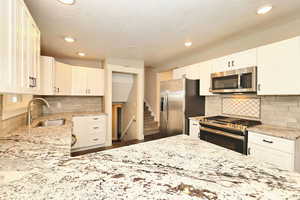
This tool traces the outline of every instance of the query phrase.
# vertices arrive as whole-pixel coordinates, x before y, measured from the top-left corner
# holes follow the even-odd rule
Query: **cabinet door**
[[[187,72],[187,67],[183,67],[173,70],[173,79],[182,79],[183,76],[186,76]]]
[[[214,95],[209,90],[211,86],[211,76],[213,64],[214,61],[212,60],[208,60],[210,61],[203,62],[199,64],[200,78],[200,88],[199,95],[201,96],[205,96]]]
[[[87,68],[87,91],[88,95],[95,96],[104,96],[104,71],[103,69]]]
[[[11,52],[12,54],[11,39],[11,35],[12,36],[10,27],[12,22],[11,17],[10,6],[11,8],[12,1],[0,1],[0,11],[1,15],[0,20],[0,82],[1,80],[0,88],[0,92],[10,92],[12,89],[13,74],[11,62],[12,57]]]
[[[258,48],[257,52],[258,60],[258,95],[300,95],[299,73],[300,75],[300,37],[290,39],[268,45],[263,46]]]
[[[213,73],[217,72],[221,72],[233,69],[230,67],[230,63],[232,59],[231,60],[231,56],[225,56],[223,57],[222,57],[214,59],[213,68]]]
[[[72,95],[87,95],[87,72],[86,68],[82,67],[72,66]]]
[[[55,59],[51,57],[41,56],[40,59],[40,66],[41,70],[40,74],[41,80],[41,87],[40,94],[43,95],[54,95],[55,93]]]
[[[55,67],[55,80],[56,94],[59,95],[71,95],[72,85],[72,66],[58,62],[56,62]]]
[[[252,49],[236,53],[231,56],[231,69],[237,69],[241,68],[257,66],[257,49],[255,48],[256,49]]]
[[[279,151],[252,143],[249,142],[249,147],[250,153],[249,155],[261,161],[270,163],[280,168],[285,170],[289,170],[293,171],[295,169],[294,166],[294,154],[291,154]]]
[[[190,120],[190,126],[189,124],[190,129],[189,133],[191,137],[195,138],[199,138],[199,133],[200,131],[199,126],[199,122],[196,120]]]

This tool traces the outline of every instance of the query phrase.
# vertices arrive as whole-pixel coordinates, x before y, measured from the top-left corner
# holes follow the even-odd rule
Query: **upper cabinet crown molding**
[[[1,45],[1,81],[0,92],[7,93],[12,93],[35,94],[39,92],[40,78],[40,31],[25,4],[23,0],[11,0],[7,1],[0,1],[1,17],[1,25],[0,29],[1,33],[0,37]]]

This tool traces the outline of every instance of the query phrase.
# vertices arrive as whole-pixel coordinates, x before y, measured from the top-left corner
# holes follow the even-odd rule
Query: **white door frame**
[[[139,140],[143,140],[144,138],[144,120],[143,122],[144,108],[144,68],[140,68],[126,67],[123,66],[110,64],[108,63],[109,64],[105,64],[104,68],[105,78],[105,111],[107,114],[108,118],[107,125],[107,129],[106,146],[111,146],[112,144],[112,73],[114,72],[123,73],[127,73],[137,75],[137,107],[136,120],[138,133],[137,134],[137,139]]]

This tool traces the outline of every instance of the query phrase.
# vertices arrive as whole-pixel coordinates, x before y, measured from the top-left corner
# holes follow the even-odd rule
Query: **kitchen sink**
[[[48,120],[42,121],[35,125],[34,127],[38,128],[45,127],[61,126],[65,125],[66,120],[64,119],[57,119],[55,120]]]

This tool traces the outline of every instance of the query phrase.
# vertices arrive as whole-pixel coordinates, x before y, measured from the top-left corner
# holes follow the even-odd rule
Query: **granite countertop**
[[[206,142],[183,135],[176,136],[81,156],[75,157],[70,157],[70,118],[68,118],[66,126],[57,128],[33,130],[29,131],[25,128],[21,128],[15,132],[1,137],[0,142],[0,199],[70,199],[74,200],[81,199],[130,199],[167,199],[176,200],[181,199],[186,200],[190,199],[233,200],[247,199],[251,200],[262,199],[279,199],[300,200],[300,174],[281,170],[272,165],[260,162],[252,158]],[[43,118],[59,118],[72,115],[56,115]]]
[[[283,127],[271,125],[263,124],[261,125],[260,125],[248,128],[249,131],[251,131],[263,134],[281,138],[292,140],[296,140],[300,138],[300,129],[296,129]]]

